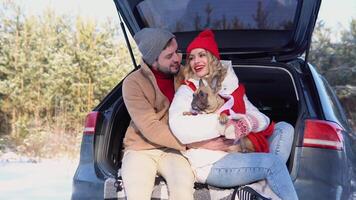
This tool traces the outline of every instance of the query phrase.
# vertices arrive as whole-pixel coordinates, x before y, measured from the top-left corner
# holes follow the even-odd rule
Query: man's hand
[[[212,139],[203,141],[192,143],[187,145],[188,148],[196,148],[194,149],[200,148],[212,150],[228,151],[230,146],[233,144],[233,140],[230,140],[223,137],[219,137]]]

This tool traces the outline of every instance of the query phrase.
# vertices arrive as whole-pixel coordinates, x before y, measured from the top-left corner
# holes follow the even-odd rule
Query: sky
[[[117,12],[113,0],[16,0],[14,1],[23,6],[26,12],[30,14],[37,15],[41,14],[44,9],[49,7],[55,10],[56,14],[68,14],[72,16],[80,15],[84,17],[93,19],[99,22],[106,20],[107,18],[111,18],[115,21],[118,21]],[[352,18],[356,19],[356,0],[322,0],[322,4],[320,10],[318,18],[325,22],[326,26],[330,27],[335,30],[342,28],[347,28]]]

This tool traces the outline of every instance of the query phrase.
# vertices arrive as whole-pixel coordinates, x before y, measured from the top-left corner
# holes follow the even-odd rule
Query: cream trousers
[[[195,179],[190,165],[184,156],[178,151],[166,148],[145,150],[134,151],[136,150],[126,150],[122,162],[121,172],[127,200],[150,200],[154,184],[156,174],[161,175],[167,182],[170,200],[193,200],[194,184]]]

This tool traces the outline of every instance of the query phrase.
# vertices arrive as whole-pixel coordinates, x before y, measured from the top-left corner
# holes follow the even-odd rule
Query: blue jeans
[[[286,163],[289,157],[291,150],[294,137],[294,130],[293,126],[288,123],[284,122],[279,122],[275,124],[275,128],[273,133],[268,140],[269,142],[269,147],[270,153],[274,154],[280,157],[281,160],[285,163]]]
[[[265,179],[275,194],[284,200],[289,199],[293,200],[298,199],[294,186],[285,163],[289,156],[293,139],[294,130],[292,126],[284,122],[280,122],[276,124],[273,134],[269,139],[271,153],[230,153],[215,163],[213,165],[207,179],[207,184],[219,187],[232,187],[240,185],[245,185],[257,181]]]

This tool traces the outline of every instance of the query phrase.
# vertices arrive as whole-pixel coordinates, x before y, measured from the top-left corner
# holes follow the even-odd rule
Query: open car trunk
[[[235,72],[239,78],[239,81],[245,85],[247,97],[259,110],[265,114],[272,120],[276,122],[285,121],[295,126],[298,118],[298,114],[301,107],[297,90],[296,80],[293,75],[295,73],[295,68],[284,64],[271,63],[270,65],[253,64],[233,65]],[[124,105],[117,104],[114,109],[113,114],[113,122],[109,137],[105,137],[108,139],[109,148],[108,155],[105,156],[108,160],[110,170],[115,174],[120,167],[123,150],[123,138],[130,120],[130,118]]]
[[[175,35],[183,54],[191,40],[202,30],[209,28],[214,30],[215,36],[222,58],[226,58],[227,55],[233,55],[235,58],[259,60],[269,59],[273,57],[280,61],[293,59],[298,57],[306,51],[309,47],[309,43],[318,13],[321,0],[221,0],[172,0],[168,1],[156,0],[114,0],[116,6],[119,13],[122,17],[132,36],[144,27],[151,27],[165,29],[171,32]]]

